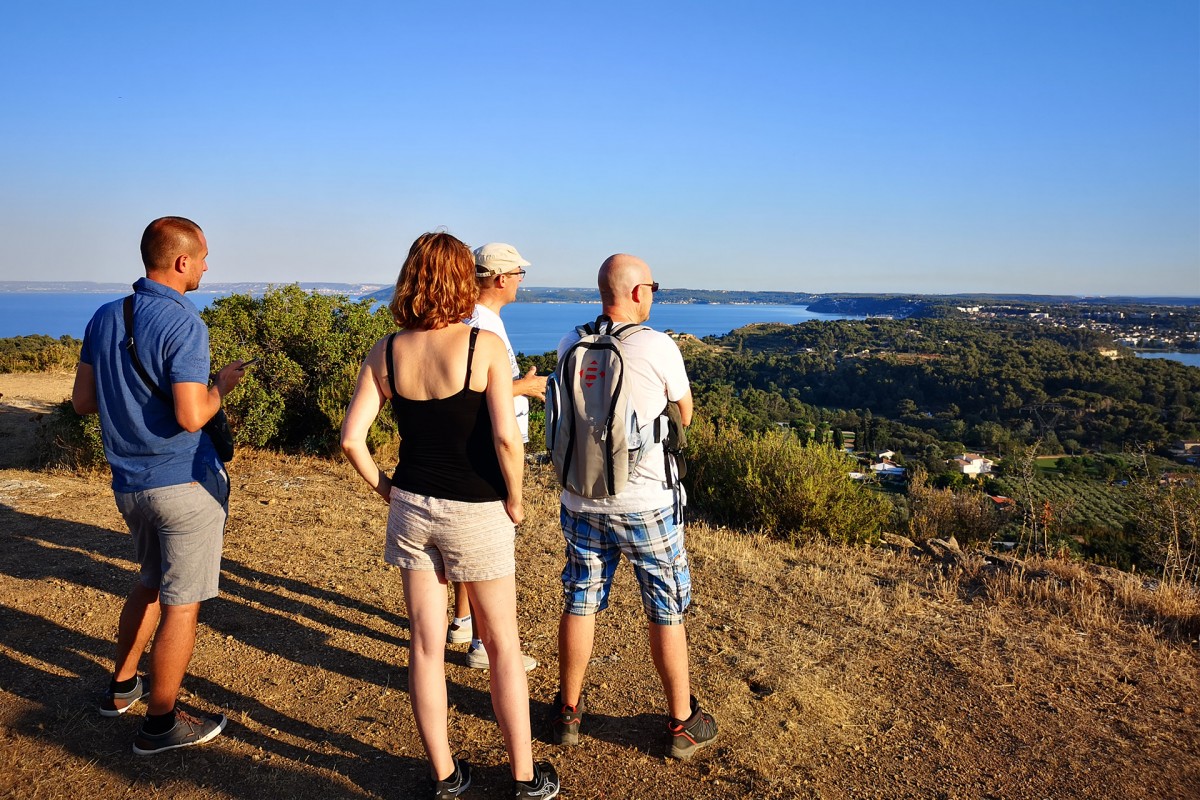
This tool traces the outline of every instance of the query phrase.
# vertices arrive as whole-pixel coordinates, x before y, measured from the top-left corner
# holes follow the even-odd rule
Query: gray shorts
[[[429,497],[393,487],[386,534],[385,561],[405,569],[433,571],[453,582],[472,582],[490,580],[515,574],[515,528],[501,501],[465,502]]]
[[[159,589],[160,602],[167,605],[186,605],[217,597],[225,522],[228,515],[229,481],[225,470],[209,468],[203,481],[169,486],[129,493],[114,492],[116,503],[130,530],[140,566],[140,581],[146,587]]]

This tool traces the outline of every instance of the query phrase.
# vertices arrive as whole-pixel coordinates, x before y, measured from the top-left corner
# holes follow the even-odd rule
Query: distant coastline
[[[48,294],[61,293],[84,294],[110,294],[129,291],[132,283],[76,281],[0,281],[0,293],[25,293]],[[368,295],[386,289],[389,293],[392,286],[378,283],[298,282],[299,286],[305,291],[327,294],[342,294],[355,297]],[[291,282],[247,282],[217,283],[204,283],[197,293],[202,295],[261,294],[276,286],[290,285]]]
[[[814,312],[839,315],[868,316],[918,317],[936,314],[937,310],[981,303],[1010,303],[1028,305],[1200,307],[1200,297],[1163,297],[1046,295],[1042,294],[987,294],[813,293],[763,290],[757,291],[674,288],[663,287],[655,297],[657,304],[781,305],[807,306]],[[112,294],[129,291],[130,283],[71,281],[0,281],[0,293],[51,294],[55,293],[94,294]],[[297,282],[302,290],[323,294],[337,294],[383,302],[389,300],[394,287],[389,283]],[[526,303],[587,303],[596,301],[596,288],[531,287],[522,287],[516,301]],[[262,294],[276,286],[288,285],[288,282],[257,281],[251,282],[206,283],[197,293],[201,295]]]

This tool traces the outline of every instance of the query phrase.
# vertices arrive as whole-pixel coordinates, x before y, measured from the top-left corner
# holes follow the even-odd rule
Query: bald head
[[[642,259],[626,254],[616,254],[605,260],[598,273],[598,283],[604,313],[615,321],[645,322],[649,317],[653,298],[651,270]]]
[[[615,254],[604,260],[598,274],[598,284],[602,301],[606,305],[615,305],[630,297],[636,285],[651,282],[651,274],[649,266],[642,259],[627,254]]]

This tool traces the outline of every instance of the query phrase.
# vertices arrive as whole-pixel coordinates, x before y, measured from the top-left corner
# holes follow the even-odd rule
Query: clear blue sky
[[[834,292],[991,292],[1200,295],[1200,4],[1193,0],[1009,0],[998,2],[399,3],[108,3],[47,1],[7,4],[0,27],[0,279],[130,281],[140,273],[136,242],[146,221],[166,213],[189,216],[206,228],[211,248],[209,281],[392,281],[413,237],[441,226],[473,245],[496,240],[513,242],[533,264],[529,286],[590,286],[601,259],[618,250],[646,257],[662,284],[677,287]]]

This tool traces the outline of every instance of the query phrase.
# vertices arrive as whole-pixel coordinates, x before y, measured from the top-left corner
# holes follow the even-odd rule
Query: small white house
[[[975,476],[986,474],[990,474],[995,463],[979,454],[969,453],[963,453],[960,457],[953,459],[951,463],[964,475]]]
[[[889,480],[903,480],[906,475],[906,469],[900,466],[890,462],[883,462],[870,465],[870,471],[880,479]]]

